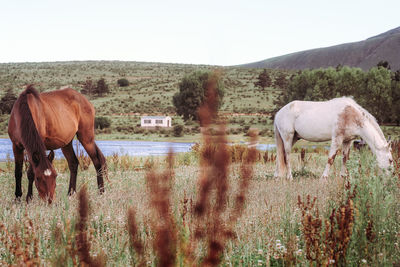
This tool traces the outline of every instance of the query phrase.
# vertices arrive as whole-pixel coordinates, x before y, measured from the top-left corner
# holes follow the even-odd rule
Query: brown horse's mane
[[[17,110],[19,114],[20,118],[21,125],[19,125],[20,129],[21,136],[22,142],[31,160],[33,160],[33,157],[38,157],[39,161],[39,165],[42,169],[46,169],[50,167],[50,163],[47,159],[46,154],[46,148],[38,131],[35,124],[28,102],[28,95],[31,94],[39,101],[39,93],[32,85],[28,85],[26,89],[20,95],[18,101]]]

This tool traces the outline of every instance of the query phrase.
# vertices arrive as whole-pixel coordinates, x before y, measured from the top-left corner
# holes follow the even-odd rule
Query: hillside
[[[293,69],[297,69],[335,67],[340,64],[355,67],[359,67],[366,70],[376,65],[379,61],[383,60],[388,61],[392,69],[396,70],[400,69],[400,27],[358,42],[348,43],[322,48],[313,49],[294,53],[280,56],[252,63],[241,65],[242,67],[255,68]]]
[[[105,79],[110,89],[110,93],[102,97],[88,97],[95,107],[97,116],[103,116],[108,118],[112,121],[111,128],[106,133],[119,134],[129,134],[140,129],[136,126],[140,121],[140,115],[161,115],[168,114],[173,116],[174,124],[183,123],[181,119],[175,115],[175,110],[172,103],[172,97],[179,89],[178,84],[185,75],[197,70],[211,70],[217,68],[212,66],[176,64],[112,61],[77,61],[73,62],[12,63],[0,64],[0,98],[4,95],[7,89],[12,88],[17,95],[26,85],[32,82],[39,91],[49,91],[68,86],[80,91],[84,82],[90,78],[94,83],[101,78]],[[263,90],[254,87],[254,83],[260,73],[260,69],[228,68],[222,68],[225,93],[223,104],[221,111],[226,114],[242,115],[232,117],[229,122],[237,128],[257,124],[263,130],[267,125],[266,121],[274,107],[273,101],[280,91],[274,88],[267,88]],[[0,135],[6,135],[8,115],[0,115]],[[119,87],[116,81],[121,78],[129,79],[130,85],[126,87]],[[268,70],[272,78],[277,77],[280,71],[274,70]],[[252,117],[251,114],[265,114],[262,116]]]

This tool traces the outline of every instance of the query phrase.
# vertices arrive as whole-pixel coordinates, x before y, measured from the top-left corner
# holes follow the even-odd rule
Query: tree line
[[[340,66],[333,68],[306,70],[300,71],[290,77],[288,85],[284,88],[282,88],[282,92],[275,102],[275,107],[274,114],[282,107],[286,104],[294,100],[321,101],[343,96],[352,96],[359,104],[365,108],[381,123],[391,123],[400,124],[400,70],[392,71],[389,65],[384,62],[380,62],[377,66],[372,68],[368,71],[364,71],[359,68],[355,68],[344,66]]]

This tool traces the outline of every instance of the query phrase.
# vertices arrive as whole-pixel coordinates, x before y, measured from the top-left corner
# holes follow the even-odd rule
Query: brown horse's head
[[[41,165],[40,158],[36,152],[32,156],[34,175],[35,176],[34,181],[40,197],[43,199],[47,199],[50,205],[54,197],[56,185],[56,178],[57,174],[53,166],[52,167],[52,162],[54,158],[54,153],[55,152],[51,151],[47,158],[43,158],[46,162]],[[45,168],[39,166],[41,166],[48,166]]]

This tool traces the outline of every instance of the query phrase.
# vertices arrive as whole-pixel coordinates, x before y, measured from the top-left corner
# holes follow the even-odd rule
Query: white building
[[[169,116],[145,116],[141,117],[141,127],[171,127],[171,117]]]

